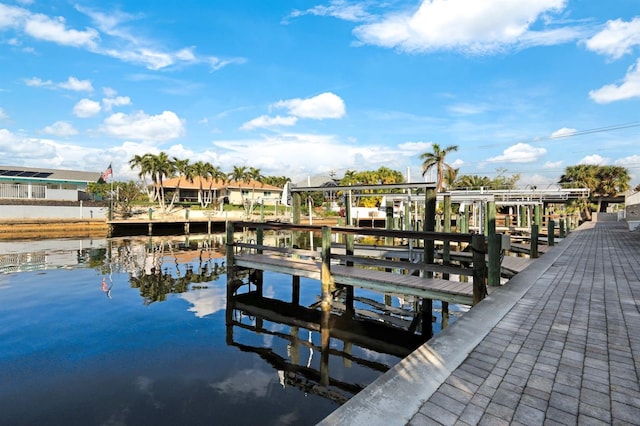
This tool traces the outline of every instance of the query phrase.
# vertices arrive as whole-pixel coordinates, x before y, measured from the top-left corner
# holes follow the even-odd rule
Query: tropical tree
[[[204,199],[203,182],[205,180],[208,178],[208,173],[209,167],[208,163],[202,161],[198,161],[192,164],[192,172],[194,179],[198,177],[199,186],[198,195],[198,201],[202,207],[205,207]]]
[[[193,178],[194,174],[193,168],[188,159],[180,159],[176,157],[173,157],[173,167],[174,171],[178,176],[178,182],[177,180],[175,191],[172,197],[168,210],[171,211],[173,208],[175,202],[179,195],[180,187],[181,182],[183,177],[188,181],[193,182]]]
[[[585,217],[587,220],[591,220],[591,208],[588,202],[597,203],[596,211],[602,211],[606,210],[607,203],[603,202],[603,198],[613,197],[626,191],[630,188],[630,175],[626,168],[618,166],[607,166],[587,165],[582,164],[574,166],[570,166],[565,169],[565,173],[560,177],[559,184],[566,186],[589,188],[590,192],[589,199],[579,201]]]
[[[497,168],[497,176],[492,180],[490,185],[492,189],[514,189],[516,183],[520,178],[520,174],[516,174],[509,176],[506,175],[507,169],[501,168]]]
[[[117,182],[113,185],[116,193],[115,202],[116,209],[127,215],[132,213],[132,209],[134,201],[138,201],[143,194],[143,185],[139,182],[130,181],[126,182]]]
[[[431,169],[435,167],[437,179],[436,188],[437,192],[441,192],[444,190],[445,182],[445,171],[453,166],[451,166],[445,162],[446,155],[453,151],[457,151],[458,147],[457,145],[452,145],[442,149],[439,144],[434,143],[432,146],[432,152],[426,152],[420,155],[420,159],[423,161],[422,166],[423,176]]]
[[[161,152],[157,155],[153,156],[152,167],[152,173],[155,177],[156,197],[162,211],[166,213],[166,208],[164,184],[164,178],[172,176],[175,170],[175,166],[173,162],[165,152]]]
[[[357,172],[353,170],[347,170],[344,176],[340,181],[340,186],[361,185],[374,185],[383,184],[404,183],[404,177],[401,172],[396,171],[383,166],[381,166],[378,170]],[[380,204],[383,196],[373,196],[361,197],[355,196],[354,201],[356,205],[364,207],[374,207]],[[374,194],[376,190],[367,190],[362,193]]]
[[[491,183],[491,179],[486,176],[472,175],[462,175],[458,176],[455,182],[455,188],[472,189],[477,189],[485,187],[490,187]]]
[[[206,168],[209,179],[209,186],[207,196],[203,198],[205,202],[202,207],[206,207],[214,201],[217,197],[217,191],[212,191],[213,183],[223,182],[223,183],[227,181],[227,174],[222,171],[218,166],[214,166],[206,162],[207,167]]]
[[[263,183],[281,188],[288,182],[292,182],[290,178],[285,176],[265,176],[263,179]]]
[[[156,201],[157,197],[155,190],[156,187],[155,182],[155,176],[152,172],[153,166],[153,161],[154,157],[153,154],[148,153],[143,155],[136,155],[128,162],[132,170],[136,168],[140,169],[138,176],[142,181],[145,193],[148,195],[149,201]],[[152,190],[150,191],[146,181],[147,175],[152,179],[153,186],[151,188]]]
[[[455,186],[459,171],[459,168],[455,168],[451,167],[447,169],[446,168],[444,179],[445,177],[445,187],[450,188]]]
[[[233,181],[240,182],[242,181],[246,183],[250,182],[251,179],[249,169],[245,166],[239,166],[233,165],[233,171],[228,174],[228,178]]]

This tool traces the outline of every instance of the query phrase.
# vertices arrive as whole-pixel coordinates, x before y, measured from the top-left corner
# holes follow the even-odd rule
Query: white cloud
[[[577,131],[576,129],[568,128],[562,128],[557,130],[551,134],[551,139],[561,138],[566,137],[573,135]]]
[[[605,85],[599,89],[590,91],[589,96],[596,102],[602,104],[639,97],[640,97],[640,59],[638,59],[635,64],[629,68],[623,80],[619,85],[613,84]]]
[[[43,80],[37,77],[32,77],[34,78],[25,79],[25,83],[27,86],[34,87],[48,87],[53,85],[53,82],[50,80]]]
[[[176,65],[207,64],[213,72],[229,64],[246,62],[245,58],[220,58],[215,56],[199,55],[195,54],[195,48],[191,46],[172,51],[165,49],[156,42],[147,40],[130,32],[133,26],[123,27],[122,24],[143,17],[142,15],[135,16],[116,11],[102,13],[76,5],[76,10],[89,16],[100,31],[90,27],[81,30],[68,28],[64,17],[60,16],[53,17],[38,13],[34,13],[25,8],[0,3],[0,30],[14,29],[19,33],[25,34],[37,40],[52,42],[61,45],[82,48],[94,53],[112,57],[122,61],[141,65],[154,70]],[[14,37],[16,45],[20,41]]]
[[[640,17],[635,17],[633,20],[626,22],[619,19],[608,21],[604,29],[586,41],[586,48],[599,54],[605,55],[613,59],[618,59],[627,54],[631,53],[634,47],[640,45]]]
[[[627,157],[626,157],[616,160],[614,164],[619,166],[628,167],[638,168],[640,165],[640,155],[632,155]]]
[[[348,169],[367,170],[374,170],[383,165],[395,170],[405,170],[409,161],[415,156],[413,152],[408,152],[398,148],[379,145],[357,145],[349,141],[344,141],[334,135],[293,133],[283,133],[254,139],[234,140],[214,140],[213,144],[218,155],[219,164],[242,164],[251,159],[252,166],[259,168],[267,175],[280,175],[284,169],[294,181],[304,178],[310,174],[326,174],[333,170],[340,174]]]
[[[73,114],[81,118],[85,118],[97,115],[101,110],[101,106],[99,102],[84,98],[77,102],[73,109]]]
[[[480,114],[486,112],[489,108],[489,106],[485,104],[457,104],[451,105],[448,108],[449,111],[455,114],[464,115],[473,115]]]
[[[160,114],[156,115],[147,115],[142,110],[129,115],[122,113],[115,113],[105,119],[101,127],[101,131],[114,137],[125,139],[140,140],[154,142],[162,142],[181,137],[185,131],[183,121],[173,111],[164,111]]]
[[[546,154],[546,148],[537,148],[525,143],[518,143],[504,150],[503,154],[499,156],[493,157],[487,160],[489,162],[502,162],[525,163],[536,161]]]
[[[344,117],[346,113],[345,104],[343,100],[338,96],[330,92],[326,92],[314,97],[304,99],[298,98],[287,100],[280,100],[271,106],[275,108],[286,108],[290,114],[300,118],[323,119],[331,118],[336,119]]]
[[[113,98],[117,96],[117,92],[115,89],[108,87],[103,87],[102,90],[105,96],[106,96],[109,98]]]
[[[556,169],[561,168],[564,162],[563,160],[561,160],[553,162],[549,161],[545,162],[542,167],[545,169]]]
[[[114,96],[116,97],[103,98],[102,101],[103,106],[106,111],[111,111],[114,106],[123,106],[131,104],[131,99],[127,96]]]
[[[67,28],[63,17],[51,18],[42,14],[29,14],[22,25],[25,33],[39,40],[48,41],[63,45],[94,48],[99,35],[97,31],[92,28],[88,28],[83,31]]]
[[[8,116],[3,108],[0,108],[0,120],[7,119],[8,117]]]
[[[61,88],[70,90],[75,91],[87,91],[92,92],[94,89],[90,80],[80,80],[75,77],[70,76],[66,82],[59,83],[58,86]]]
[[[566,6],[567,0],[486,0],[480,1],[458,0],[423,0],[418,9],[388,15],[377,22],[360,26],[354,29],[354,33],[362,43],[397,49],[409,52],[426,52],[440,50],[455,50],[473,54],[489,54],[502,51],[506,49],[562,43],[576,39],[580,33],[580,29],[566,28],[553,28],[535,31],[530,28],[537,22],[548,23],[550,14],[561,12]]]
[[[332,0],[328,6],[320,5],[304,10],[295,10],[286,18],[282,21],[286,23],[289,18],[294,18],[306,15],[323,16],[329,16],[348,21],[359,22],[371,20],[372,16],[367,11],[364,3],[349,4],[343,0]]]
[[[427,151],[431,149],[432,145],[432,142],[406,142],[398,145],[400,150],[408,152],[412,154],[420,154]]]
[[[63,121],[58,121],[49,126],[46,126],[43,130],[44,133],[63,137],[68,136],[72,136],[78,134],[78,131],[70,123]]]
[[[585,157],[580,160],[579,160],[577,164],[594,165],[602,166],[603,165],[607,165],[611,159],[603,157],[597,154],[593,154]]]
[[[29,16],[30,12],[23,8],[18,7],[4,4],[0,3],[0,29],[7,28],[14,28],[19,27],[25,18]]]
[[[287,126],[292,126],[296,124],[298,118],[294,116],[285,116],[283,117],[279,115],[272,117],[265,115],[261,116],[253,119],[243,124],[240,128],[242,130],[250,130],[258,128],[265,128]]]
[[[23,80],[27,86],[34,87],[60,88],[68,90],[77,91],[85,91],[90,92],[94,90],[94,89],[90,80],[80,80],[74,76],[70,76],[67,81],[56,83],[50,80],[43,80],[38,77],[34,77]]]
[[[20,164],[21,160],[31,162],[54,157],[56,152],[54,148],[49,141],[23,137],[15,134],[6,129],[0,129],[0,150],[7,158],[11,158],[12,164]]]

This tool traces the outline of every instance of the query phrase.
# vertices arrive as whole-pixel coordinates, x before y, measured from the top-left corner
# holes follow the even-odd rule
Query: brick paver
[[[514,424],[534,425],[553,424],[640,424],[640,232],[631,232],[621,223],[590,223],[575,231],[564,252],[490,332],[410,420],[411,425],[438,424],[485,424],[489,425]]]

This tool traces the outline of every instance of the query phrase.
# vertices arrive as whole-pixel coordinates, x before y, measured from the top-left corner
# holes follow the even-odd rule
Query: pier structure
[[[519,424],[533,425],[558,424],[637,424],[640,414],[640,341],[637,331],[640,327],[640,233],[629,230],[624,222],[586,222],[532,264],[461,317],[323,420],[320,425],[386,425]]]

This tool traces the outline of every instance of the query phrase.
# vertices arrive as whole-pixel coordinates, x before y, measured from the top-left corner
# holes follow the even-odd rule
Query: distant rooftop
[[[92,172],[68,170],[37,168],[10,166],[0,165],[0,180],[8,180],[12,179],[23,180],[49,180],[58,181],[81,182],[96,182],[101,176],[101,172]]]

